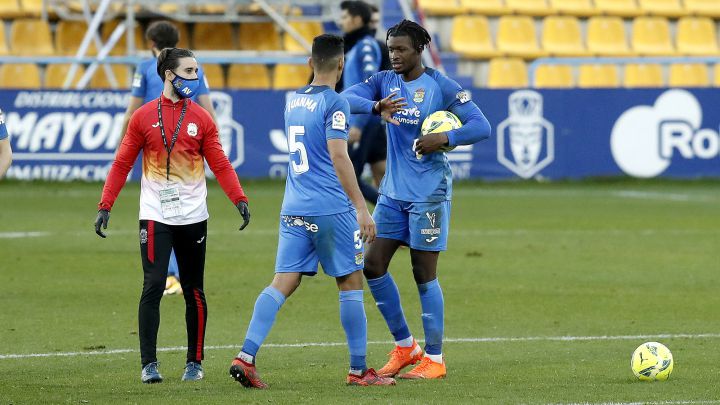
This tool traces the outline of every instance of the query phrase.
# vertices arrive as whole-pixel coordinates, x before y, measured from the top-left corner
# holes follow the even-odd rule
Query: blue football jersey
[[[470,102],[467,93],[453,80],[433,69],[428,68],[419,78],[406,83],[400,75],[392,71],[382,71],[372,76],[366,81],[347,90],[344,94],[360,95],[369,99],[378,100],[394,93],[406,99],[407,107],[393,116],[400,123],[399,127],[388,123],[387,160],[386,172],[378,192],[396,200],[411,202],[436,202],[450,200],[452,195],[452,172],[445,153],[432,153],[417,159],[413,147],[414,141],[419,138],[422,122],[429,115],[437,111],[444,110],[452,112],[459,116],[477,108],[474,103]]]
[[[306,216],[330,215],[347,212],[353,208],[338,179],[326,144],[329,139],[348,139],[348,126],[347,119],[350,110],[348,102],[327,86],[309,86],[304,87],[289,95],[284,113],[286,134],[288,139],[289,161],[285,193],[281,211],[281,215]]]
[[[153,100],[159,97],[163,90],[164,82],[157,73],[157,60],[154,58],[139,63],[134,73],[131,91],[131,96],[143,98],[143,104]],[[201,66],[198,66],[198,76],[200,82],[196,93],[191,99],[197,103],[197,96],[209,93],[209,86]]]

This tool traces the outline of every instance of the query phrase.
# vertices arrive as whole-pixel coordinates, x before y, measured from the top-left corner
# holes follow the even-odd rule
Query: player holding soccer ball
[[[339,290],[340,318],[346,334],[350,355],[350,370],[347,379],[347,385],[395,385],[394,379],[380,377],[366,365],[367,329],[363,298],[363,241],[372,242],[375,237],[375,225],[359,189],[347,149],[349,104],[333,90],[341,75],[344,62],[343,39],[333,35],[322,35],[314,38],[310,63],[314,73],[313,82],[288,96],[285,111],[285,127],[288,138],[290,157],[285,193],[281,211],[279,236],[274,279],[258,296],[242,348],[230,367],[230,375],[245,387],[268,388],[256,372],[255,359],[259,349],[274,323],[276,315],[285,301],[298,287],[304,274],[310,276],[317,274],[318,261],[326,274],[335,278]],[[392,110],[385,99],[384,106]]]
[[[421,59],[422,52],[431,39],[427,31],[415,22],[404,20],[387,31],[387,41],[393,70],[380,72],[343,92],[350,104],[353,113],[380,113],[384,119],[394,125],[388,125],[387,170],[379,191],[381,195],[374,212],[378,233],[376,241],[367,248],[364,271],[372,294],[397,344],[386,365],[378,371],[379,375],[411,379],[443,378],[447,373],[442,353],[442,342],[444,323],[444,304],[442,291],[436,275],[439,252],[446,250],[449,229],[452,174],[447,158],[440,150],[458,145],[469,145],[490,137],[490,124],[469,96],[457,83],[435,70],[423,67]],[[398,289],[388,270],[389,263],[400,245],[409,245],[414,277],[419,291],[422,310],[422,319],[425,335],[425,355],[409,331],[401,305]],[[433,133],[420,137],[421,124],[427,116],[438,110],[446,110],[455,114],[463,124],[462,128],[440,133]],[[404,110],[397,112],[385,108],[387,104],[376,101],[397,94],[393,106],[406,103]],[[404,367],[421,362],[406,374],[397,375]]]

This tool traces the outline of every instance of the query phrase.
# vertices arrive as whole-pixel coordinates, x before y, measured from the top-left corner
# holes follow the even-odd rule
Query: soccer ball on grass
[[[632,355],[631,362],[631,368],[635,376],[642,381],[663,381],[668,379],[673,369],[674,364],[672,355],[669,349],[661,343],[653,342],[647,342],[639,346]]]

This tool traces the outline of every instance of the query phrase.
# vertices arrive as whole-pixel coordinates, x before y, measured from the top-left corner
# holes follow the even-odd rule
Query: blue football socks
[[[242,352],[254,357],[265,339],[274,323],[277,313],[285,301],[286,297],[278,290],[271,286],[267,286],[259,295],[255,303],[252,319],[251,319],[242,348]]]
[[[367,321],[363,301],[363,290],[339,291],[340,313],[341,322],[346,334],[350,355],[350,368],[351,372],[362,373],[367,369],[366,363],[367,341]]]
[[[442,291],[439,283],[437,279],[423,284],[418,284],[418,288],[419,292],[422,310],[422,319],[425,335],[425,352],[430,355],[440,355],[442,352],[442,341],[444,329],[444,301]]]
[[[384,318],[396,342],[407,338],[411,336],[401,305],[399,292],[397,286],[389,272],[378,278],[367,280],[369,288],[376,302],[377,306]]]

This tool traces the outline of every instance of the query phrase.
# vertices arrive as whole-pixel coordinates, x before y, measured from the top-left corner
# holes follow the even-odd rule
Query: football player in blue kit
[[[350,87],[341,94],[348,99],[353,113],[378,113],[392,125],[387,125],[387,169],[379,190],[380,196],[373,215],[378,232],[376,241],[367,248],[364,271],[371,292],[396,342],[386,365],[378,371],[378,375],[412,379],[429,379],[446,377],[446,365],[441,351],[444,326],[444,299],[437,275],[438,253],[447,249],[452,191],[452,174],[446,155],[439,149],[449,146],[473,144],[490,137],[490,125],[467,91],[440,72],[423,66],[421,56],[431,39],[426,29],[413,22],[404,20],[387,31],[387,40],[392,70],[379,72],[364,82]],[[393,255],[401,245],[409,246],[414,277],[419,291],[425,340],[425,354],[410,333],[401,305],[398,289],[388,270]],[[441,109],[454,113],[463,123],[463,128],[421,136],[420,128],[425,117]],[[391,105],[404,105],[404,110],[393,113],[381,99],[393,97]],[[417,366],[405,374],[398,374],[403,368],[419,362]]]
[[[334,88],[340,77],[344,65],[343,39],[333,35],[321,35],[314,39],[309,63],[315,73],[311,84],[297,90],[287,98],[285,110],[285,130],[287,135],[290,157],[284,197],[280,215],[280,227],[274,279],[258,296],[242,348],[230,367],[230,375],[245,387],[267,388],[255,369],[256,354],[274,323],[276,315],[285,301],[298,287],[303,276],[316,275],[320,262],[325,273],[335,278],[339,290],[340,319],[346,334],[350,355],[350,370],[346,380],[348,385],[395,385],[394,379],[379,377],[374,370],[366,366],[367,331],[366,318],[363,302],[363,267],[364,241],[371,243],[375,237],[375,225],[360,191],[347,150],[349,106],[347,101],[335,92]]]

